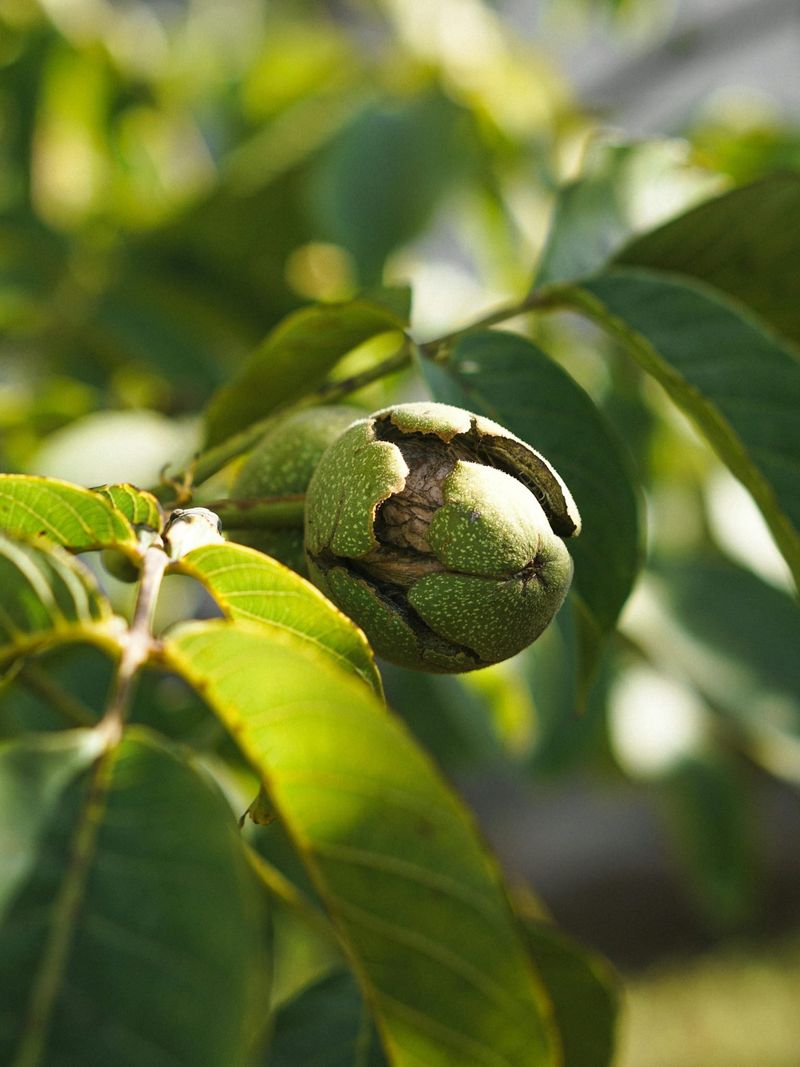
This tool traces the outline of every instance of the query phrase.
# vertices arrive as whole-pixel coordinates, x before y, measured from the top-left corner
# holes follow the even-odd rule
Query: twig
[[[350,394],[380,379],[405,368],[410,365],[412,360],[413,346],[407,337],[394,354],[372,367],[346,378],[325,383],[310,395],[310,404],[328,403]]]
[[[112,747],[119,741],[124,723],[130,707],[137,671],[147,658],[153,647],[152,622],[161,583],[169,558],[161,547],[149,547],[144,556],[137,599],[131,626],[125,637],[121,656],[105,712],[97,729],[104,733],[107,746]]]
[[[205,505],[217,514],[225,527],[232,529],[281,529],[303,525],[305,495],[300,493],[277,497],[267,497],[240,499],[225,499]]]
[[[468,325],[443,336],[421,344],[419,348],[422,355],[435,361],[446,359],[450,348],[454,342],[473,333],[537,310],[555,309],[563,303],[561,291],[558,286],[552,285],[532,292],[522,300],[515,304],[505,305]]]
[[[220,471],[231,461],[252,448],[269,428],[277,417],[286,409],[279,407],[263,418],[196,456],[191,466],[193,485],[199,485]],[[305,408],[335,401],[410,365],[412,360],[413,345],[408,337],[404,337],[403,342],[399,349],[386,359],[359,373],[337,381],[327,382],[304,397],[298,406]],[[152,490],[159,500],[165,502],[176,483],[183,483],[179,474]]]
[[[553,285],[531,293],[518,303],[504,306],[463,328],[418,346],[418,350],[423,357],[435,360],[444,359],[452,343],[469,334],[536,310],[553,309],[562,304],[559,286]],[[411,365],[415,348],[411,339],[406,336],[398,350],[386,359],[362,372],[340,380],[327,382],[304,397],[298,406],[305,408],[338,400],[370,384]],[[278,408],[267,416],[196,456],[192,464],[193,484],[199,485],[224,468],[229,462],[250,449],[257,443],[283,409]],[[163,503],[176,483],[181,481],[180,475],[151,490]]]

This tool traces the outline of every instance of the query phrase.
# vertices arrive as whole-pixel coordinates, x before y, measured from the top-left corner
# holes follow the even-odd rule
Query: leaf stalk
[[[152,545],[144,554],[138,593],[131,625],[123,640],[122,654],[120,658],[106,709],[98,727],[109,749],[119,742],[124,724],[130,709],[137,672],[153,649],[152,623],[160,587],[169,558],[162,548]]]

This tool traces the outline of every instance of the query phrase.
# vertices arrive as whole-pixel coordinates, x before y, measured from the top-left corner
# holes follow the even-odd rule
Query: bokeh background
[[[589,176],[600,190],[585,224],[616,213],[627,231],[644,230],[717,192],[800,164],[800,8],[787,0],[286,0],[0,0],[0,463],[5,470],[51,474],[87,485],[123,480],[151,486],[165,463],[189,457],[202,439],[202,405],[282,316],[307,301],[342,299],[379,282],[412,285],[414,335],[425,341],[527,291],[546,238],[559,188]],[[800,656],[800,625],[787,572],[751,500],[688,425],[609,341],[566,315],[524,327],[587,388],[623,440],[642,487],[647,530],[646,565],[585,710],[577,714],[574,635],[564,617],[532,649],[510,662],[462,679],[418,676],[386,668],[388,696],[469,799],[519,893],[612,960],[627,982],[619,1067],[792,1067],[800,1061]],[[169,713],[203,745],[208,723],[173,679],[147,683],[141,716]],[[409,371],[355,397],[365,408],[424,394]],[[14,734],[43,713],[0,684],[0,729]],[[192,584],[171,580],[162,623],[203,606]],[[105,684],[99,667],[71,662],[63,668],[85,700]],[[353,353],[349,371],[376,360],[371,350]],[[130,592],[111,584],[121,608]]]

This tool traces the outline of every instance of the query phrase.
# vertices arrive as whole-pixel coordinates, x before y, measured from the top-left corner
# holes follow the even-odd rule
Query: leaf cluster
[[[170,478],[89,488],[47,476],[0,474],[0,912],[0,1059],[19,1067],[65,1063],[413,1065],[490,1064],[602,1067],[612,1061],[619,988],[607,965],[519,902],[445,774],[492,761],[520,776],[628,769],[613,735],[621,685],[631,667],[691,692],[703,728],[694,743],[648,778],[674,832],[698,900],[723,928],[747,916],[755,894],[744,761],[796,782],[800,716],[797,613],[788,580],[769,585],[750,565],[759,551],[727,516],[741,550],[734,563],[708,528],[709,478],[725,467],[755,500],[796,584],[800,573],[800,326],[796,305],[800,179],[781,172],[720,193],[717,182],[692,185],[689,211],[643,221],[636,194],[687,175],[674,142],[598,146],[572,183],[557,180],[559,95],[523,48],[504,35],[470,80],[446,52],[399,45],[382,14],[374,31],[387,49],[378,72],[336,20],[287,19],[248,61],[243,20],[192,80],[171,63],[191,39],[167,43],[163,69],[135,70],[98,30],[93,42],[37,13],[15,26],[4,74],[7,100],[39,99],[38,109],[18,108],[3,147],[13,164],[0,236],[0,311],[16,403],[0,408],[5,466],[28,470],[38,439],[107,404],[202,416],[196,457],[160,455]],[[347,398],[373,409],[399,389],[490,416],[551,459],[573,492],[585,529],[573,546],[575,588],[555,623],[526,654],[472,678],[431,678],[377,665],[365,636],[308,582],[260,551],[227,541],[169,560],[159,538],[169,508],[212,504],[228,529],[296,527],[303,499],[231,499],[238,464],[282,413]],[[407,285],[381,286],[393,256],[464,195],[486,273],[514,298],[491,313],[420,329]],[[551,217],[536,269],[510,206],[513,190],[534,173]],[[162,607],[181,580],[194,590],[195,616],[166,624],[155,609],[163,572]],[[58,184],[58,151],[65,143],[93,176],[79,197]],[[520,135],[508,85],[513,79],[542,104],[539,127]],[[95,557],[136,580],[134,610]],[[164,145],[189,145],[181,181]]]

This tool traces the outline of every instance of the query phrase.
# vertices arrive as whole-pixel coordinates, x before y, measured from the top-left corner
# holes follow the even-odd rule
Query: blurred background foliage
[[[304,302],[343,299],[379,283],[412,285],[414,335],[425,341],[525,292],[533,277],[581,270],[594,255],[724,189],[800,164],[799,56],[796,5],[778,2],[602,0],[316,0],[124,0],[0,0],[0,459],[3,469],[57,475],[86,485],[123,480],[152,485],[164,464],[190,456],[203,435],[199,411],[277,321]],[[648,562],[583,711],[575,683],[575,635],[566,612],[532,649],[506,664],[458,679],[385,670],[388,698],[467,794],[512,876],[529,882],[562,925],[605,952],[628,973],[667,967],[632,980],[620,1062],[629,1067],[796,1064],[799,960],[795,938],[777,953],[771,947],[800,925],[800,857],[789,846],[800,828],[800,627],[787,572],[753,503],[663,395],[607,338],[567,315],[523,327],[583,385],[614,426],[644,489]],[[141,690],[138,717],[172,717],[177,733],[216,753],[221,741],[201,707],[170,679],[150,679]],[[5,735],[49,724],[34,682],[0,682],[0,724]],[[54,665],[75,697],[75,718],[104,686],[107,666],[88,654]],[[426,394],[409,371],[356,397],[366,407]],[[578,180],[558,201],[569,239],[556,246],[547,237],[559,190]],[[205,610],[195,588],[175,586],[172,611]]]

